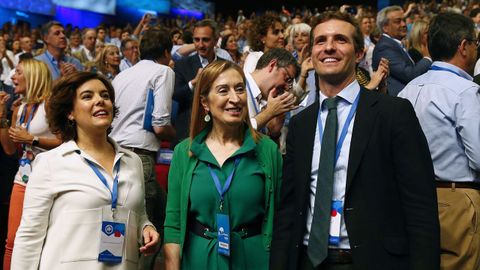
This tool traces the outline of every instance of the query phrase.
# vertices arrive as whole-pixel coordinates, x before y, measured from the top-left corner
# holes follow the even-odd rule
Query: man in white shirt
[[[134,66],[118,74],[112,82],[116,94],[115,102],[119,109],[119,115],[113,120],[110,136],[122,146],[138,154],[142,161],[144,174],[146,208],[148,216],[159,232],[163,235],[163,225],[165,213],[166,192],[161,189],[156,180],[155,168],[156,152],[160,149],[160,140],[169,140],[175,137],[175,131],[171,124],[171,118],[172,98],[175,74],[171,68],[167,66],[171,58],[170,53],[172,45],[167,31],[152,29],[145,32],[140,45],[141,61]],[[148,259],[148,263],[155,259]]]
[[[81,50],[74,54],[75,58],[76,56],[84,66],[91,66],[93,61],[95,61],[95,52],[96,34],[96,30],[92,28],[87,28],[83,30],[82,35],[82,46]]]
[[[285,119],[284,113],[296,108],[295,103],[296,100],[295,95],[289,92],[297,75],[299,68],[297,62],[291,53],[282,48],[276,48],[268,51],[260,57],[255,70],[250,74],[246,73],[248,104],[250,119],[253,128],[267,134],[273,138],[278,138]]]
[[[139,44],[137,40],[130,38],[126,38],[128,39],[124,39],[121,43],[121,47],[120,47],[123,57],[123,58],[120,63],[120,71],[122,71],[133,66],[134,65],[139,61]]]
[[[20,44],[21,52],[17,53],[15,56],[15,66],[18,65],[19,61],[19,56],[24,53],[32,53],[32,45],[31,37],[27,36],[25,36],[20,38]]]

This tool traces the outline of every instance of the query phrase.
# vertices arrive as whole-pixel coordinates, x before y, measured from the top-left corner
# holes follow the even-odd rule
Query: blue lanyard
[[[107,188],[110,192],[112,199],[112,212],[116,211],[117,206],[118,196],[118,178],[120,167],[120,161],[119,159],[115,165],[115,168],[116,174],[113,181],[113,187],[111,191],[107,181],[103,174],[102,174],[94,163],[86,159],[85,159],[91,168],[100,180]]]
[[[353,103],[351,108],[341,132],[340,137],[337,143],[335,157],[335,165],[338,160],[342,147],[348,131],[348,128],[355,114],[359,101],[360,94],[359,92]],[[319,134],[320,140],[320,144],[321,144],[323,137],[323,130],[321,118],[321,106],[320,106],[318,114],[318,119],[317,119]]]
[[[256,104],[256,102],[255,98],[254,98],[252,93],[250,87],[248,80],[246,80],[247,88],[247,89],[249,92],[252,102],[252,103],[254,107],[254,109],[257,115],[259,112],[259,110]]]
[[[467,78],[459,73],[453,70],[446,68],[438,66],[432,65],[430,68],[430,70],[439,71],[444,71],[452,73],[458,76],[466,79],[470,80],[472,79]]]
[[[247,88],[248,91],[250,95],[251,99],[256,115],[260,114],[259,113],[259,110],[256,104],[256,102],[255,98],[254,98],[252,93],[251,90],[248,80],[246,80]],[[266,129],[265,127],[260,130],[258,130],[265,134],[267,133]]]
[[[28,132],[30,124],[34,114],[38,106],[38,104],[34,104],[31,111],[27,122],[26,129]],[[25,104],[20,118],[20,124],[23,124],[25,119],[27,107],[28,107],[28,104]]]
[[[225,194],[228,190],[231,184],[234,173],[237,166],[240,160],[241,159],[237,157],[235,160],[234,165],[232,171],[227,178],[224,186],[222,187],[218,177],[214,172],[209,163],[207,165],[212,178],[215,184],[217,190],[220,196],[220,210],[223,210],[223,206],[224,196]]]

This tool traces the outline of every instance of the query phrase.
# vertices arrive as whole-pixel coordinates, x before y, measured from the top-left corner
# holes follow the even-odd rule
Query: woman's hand
[[[11,140],[15,143],[24,144],[31,144],[33,140],[34,136],[33,136],[30,134],[28,132],[25,127],[19,126],[17,127],[11,127],[9,130],[9,136]]]
[[[370,81],[365,87],[370,90],[373,90],[381,87],[378,86],[383,86],[385,81],[389,74],[389,62],[386,58],[381,58],[378,68],[374,73]],[[379,89],[380,92],[381,91],[383,89]]]
[[[157,245],[160,237],[158,232],[156,231],[154,227],[147,225],[143,230],[143,234],[144,246],[140,247],[139,251],[145,255],[149,255],[153,254],[156,250]]]

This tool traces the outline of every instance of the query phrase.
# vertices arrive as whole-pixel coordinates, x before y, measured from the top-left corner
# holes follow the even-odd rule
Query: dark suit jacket
[[[440,257],[439,225],[433,167],[426,140],[410,103],[406,100],[396,98],[362,89],[354,123],[349,157],[344,207],[345,211],[344,216],[353,255],[354,269],[369,270],[402,270],[411,269],[422,270],[439,269]],[[291,119],[287,140],[287,153],[284,162],[284,172],[281,193],[281,201],[276,213],[274,227],[270,264],[272,270],[297,269],[300,251],[306,230],[306,214],[309,203],[312,157],[319,104],[316,102]]]
[[[424,58],[415,64],[410,59],[408,55],[398,43],[392,39],[382,35],[380,39],[375,46],[373,53],[372,64],[373,70],[377,70],[381,57],[388,59],[390,63],[390,74],[387,80],[387,89],[389,95],[395,96],[412,80],[428,70],[432,62]]]
[[[188,136],[192,104],[193,98],[193,91],[191,91],[188,84],[196,75],[199,68],[203,68],[200,62],[199,56],[196,54],[181,59],[175,63],[174,71],[175,73],[175,86],[173,96],[174,101],[178,102],[178,113],[175,121],[175,125],[177,137],[177,143]],[[224,60],[218,57],[217,57],[217,60]]]

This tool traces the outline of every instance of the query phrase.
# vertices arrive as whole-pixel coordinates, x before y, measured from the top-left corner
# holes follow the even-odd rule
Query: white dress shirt
[[[432,68],[439,67],[446,70],[431,70],[413,80],[402,90],[398,96],[409,100],[413,105],[423,131],[427,139],[437,180],[446,181],[456,181],[463,182],[480,181],[480,98],[479,85],[473,82],[471,76],[458,67],[445,62],[436,61],[432,64]]]
[[[152,126],[160,127],[170,125],[171,121],[172,98],[174,87],[175,76],[174,72],[170,67],[156,63],[150,60],[142,60],[132,67],[125,70],[117,75],[112,83],[115,89],[115,102],[119,109],[119,113],[112,123],[112,129],[110,136],[123,146],[133,147],[156,152],[159,148],[159,142],[155,134],[142,128],[145,115],[145,108],[149,89],[153,89],[154,101],[154,107],[152,115]]]
[[[253,78],[250,73],[245,73],[247,85],[246,84],[247,92],[247,101],[249,114],[252,127],[256,130],[258,125],[256,121],[255,116],[262,111],[263,108],[267,105],[267,101],[262,98],[262,94],[257,84]]]
[[[338,160],[335,165],[334,176],[333,196],[332,200],[342,201],[344,204],[349,154],[355,116],[348,127],[347,133],[344,141],[341,150]],[[316,189],[321,147],[318,126],[317,124],[314,147],[312,156],[310,193],[310,202],[307,211],[307,228],[303,244],[308,245],[309,238],[313,217]],[[349,113],[356,98],[360,91],[360,86],[356,80],[336,95],[341,98],[337,105],[338,129],[338,137],[339,137],[347,119]],[[350,249],[350,245],[343,215],[342,214],[340,232],[340,242],[338,246],[329,246],[332,248]],[[321,106],[321,115],[322,127],[324,128],[328,113],[327,109]],[[327,97],[320,92],[320,105]]]
[[[12,270],[60,270],[83,269],[95,270],[110,269],[105,263],[98,262],[100,235],[104,207],[111,207],[111,193],[100,180],[88,164],[85,159],[95,163],[107,180],[112,183],[113,179],[99,163],[89,155],[80,149],[73,140],[62,144],[56,148],[38,155],[34,161],[32,173],[26,190],[21,224],[16,234],[15,243],[12,260]],[[140,158],[132,152],[121,148],[117,144],[110,140],[115,149],[115,163],[120,159],[120,169],[118,175],[118,208],[128,212],[128,220],[125,227],[126,231],[122,263],[115,265],[114,269],[125,270],[136,270],[138,266],[138,253],[139,243],[142,239],[142,232],[144,227],[151,224],[147,218],[144,201],[144,193],[143,168]]]
[[[245,74],[248,73],[252,73],[256,68],[257,63],[260,58],[264,53],[263,51],[251,51],[253,52],[249,52],[245,60],[243,68]]]

